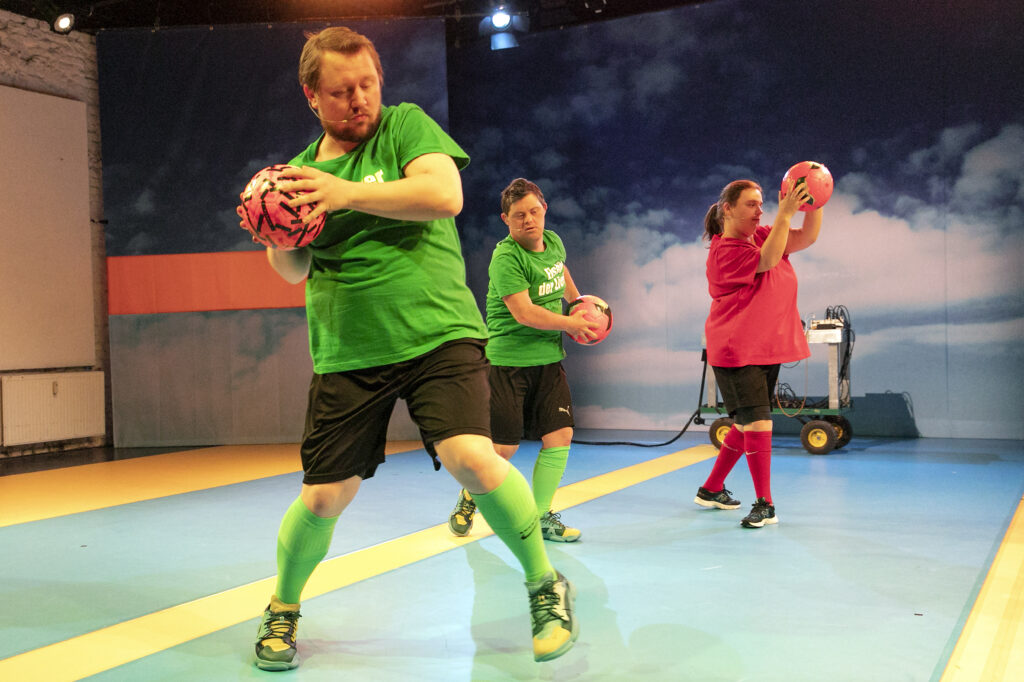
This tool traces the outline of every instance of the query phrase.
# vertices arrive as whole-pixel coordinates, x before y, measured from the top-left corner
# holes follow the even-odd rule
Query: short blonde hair
[[[384,81],[383,72],[379,56],[372,41],[368,38],[346,27],[330,27],[317,32],[305,32],[307,40],[302,51],[299,64],[299,82],[314,91],[318,88],[320,76],[321,59],[324,52],[331,51],[353,55],[365,49],[371,57],[376,68],[381,86]]]

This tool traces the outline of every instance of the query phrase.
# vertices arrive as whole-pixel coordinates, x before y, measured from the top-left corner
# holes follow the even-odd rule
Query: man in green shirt
[[[255,647],[256,665],[265,670],[285,670],[297,667],[296,632],[301,591],[318,563],[326,556],[337,519],[384,458],[387,427],[396,400],[403,397],[437,469],[441,464],[473,495],[490,525],[522,564],[526,577],[536,661],[551,660],[570,650],[578,634],[572,584],[551,566],[544,548],[532,495],[525,477],[495,453],[490,436],[485,327],[465,279],[465,266],[453,217],[462,210],[461,170],[470,161],[464,151],[416,105],[381,106],[382,67],[371,40],[346,28],[334,27],[309,35],[300,59],[299,77],[309,106],[321,121],[324,133],[293,161],[283,191],[303,191],[291,205],[316,204],[307,221],[327,211],[326,226],[310,246],[298,249],[267,248],[269,262],[286,281],[305,284],[310,346],[314,367],[301,452],[304,475],[301,493],[284,515],[278,535],[276,587],[262,620]]]
[[[559,236],[545,227],[546,202],[539,186],[523,178],[517,178],[504,189],[501,196],[501,217],[510,233],[495,246],[490,263],[486,307],[489,338],[486,351],[491,365],[489,379],[491,390],[491,431],[497,453],[509,460],[517,450],[522,437],[540,438],[542,444],[532,475],[533,492],[544,540],[573,543],[581,538],[580,530],[565,526],[549,506],[566,467],[574,426],[571,395],[561,360],[566,356],[562,344],[562,331],[574,337],[595,338],[599,323],[587,321],[581,314],[563,315],[562,301],[580,297],[565,262],[566,252]],[[475,498],[464,488],[449,519],[449,529],[457,536],[469,535],[476,509]]]

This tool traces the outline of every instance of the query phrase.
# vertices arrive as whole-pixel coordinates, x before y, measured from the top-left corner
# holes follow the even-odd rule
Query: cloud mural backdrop
[[[568,366],[580,427],[678,430],[696,406],[700,375],[701,332],[709,303],[704,276],[703,215],[726,181],[749,176],[766,188],[766,220],[774,214],[777,187],[788,165],[809,158],[827,163],[837,182],[818,244],[792,258],[800,280],[799,306],[805,319],[840,304],[849,309],[857,337],[852,360],[853,424],[866,395],[893,393],[908,398],[917,430],[923,435],[1022,438],[1024,307],[1024,178],[1024,108],[1018,84],[1024,58],[1015,29],[1024,17],[1018,2],[979,2],[953,9],[948,2],[888,3],[877,0],[839,0],[820,6],[781,1],[721,0],[711,3],[526,36],[518,49],[492,52],[482,44],[450,49],[445,63],[442,26],[434,21],[352,24],[378,41],[386,73],[385,102],[416,101],[445,124],[473,159],[463,175],[467,205],[459,219],[471,286],[482,303],[490,251],[507,230],[498,218],[500,188],[520,174],[539,182],[549,203],[548,225],[566,241],[570,267],[581,290],[609,299],[616,316],[615,332],[600,346],[585,348],[568,342]],[[108,246],[112,255],[255,249],[237,226],[233,200],[249,175],[263,165],[289,158],[318,132],[297,85],[295,71],[303,26],[102,33],[99,42]],[[120,315],[111,320],[115,417],[129,422],[151,375],[131,368],[198,334],[245,358],[253,346],[222,326],[253,326],[252,316],[275,315],[252,366],[258,379],[225,376],[199,390],[223,396],[266,388],[280,372],[297,377],[279,400],[303,401],[309,357],[293,358],[297,343],[280,324],[302,326],[301,316],[249,310],[245,313],[173,314],[158,323]],[[800,394],[823,395],[826,365],[821,348],[808,363],[783,369],[782,379]],[[227,408],[209,432],[217,442],[246,442],[246,428]],[[179,416],[177,429],[165,423],[161,442],[189,439],[188,419]],[[297,437],[298,424],[277,434],[282,441]],[[174,391],[193,392],[197,387],[176,379]],[[168,363],[188,362],[185,352]]]
[[[461,220],[471,256],[471,285],[484,291],[488,245],[502,234],[495,199],[508,178],[523,174],[542,184],[550,204],[548,225],[564,237],[576,283],[610,301],[617,316],[614,336],[597,348],[571,348],[568,366],[582,424],[618,428],[679,429],[697,404],[702,329],[709,303],[704,276],[703,215],[724,184],[741,176],[758,180],[766,190],[766,221],[774,214],[778,186],[788,165],[809,158],[827,163],[837,180],[819,243],[792,258],[801,283],[799,306],[805,319],[837,304],[848,307],[857,336],[852,363],[853,395],[905,393],[922,435],[1022,438],[1024,303],[1022,267],[1024,139],[1019,81],[1024,55],[1013,29],[1023,14],[1018,3],[979,3],[953,8],[948,2],[900,3],[848,0],[821,5],[739,1],[717,2],[528,37],[517,51],[465,53],[450,61],[452,123],[457,138],[469,142],[476,166],[465,173],[469,202]],[[817,347],[810,365],[784,369],[782,378],[800,395],[823,396],[826,385],[824,351]]]

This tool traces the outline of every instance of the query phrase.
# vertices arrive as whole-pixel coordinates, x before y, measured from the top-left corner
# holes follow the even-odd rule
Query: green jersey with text
[[[486,339],[487,333],[476,302],[466,283],[465,265],[454,218],[414,221],[385,218],[349,209],[330,213],[324,227],[311,246],[312,260],[305,293],[310,348],[315,372],[320,374],[387,365],[417,357],[448,341],[460,338]],[[470,162],[467,154],[417,105],[406,103],[383,107],[378,132],[351,151],[332,160],[314,161],[322,136],[289,163],[299,166],[311,166],[346,180],[370,183],[395,181],[404,177],[403,168],[412,160],[426,153],[442,153],[452,157],[460,171]]]
[[[545,230],[543,236],[545,249],[540,252],[532,252],[525,249],[509,236],[499,242],[494,249],[488,271],[489,283],[486,301],[486,313],[489,338],[486,349],[488,358],[493,365],[520,367],[535,366],[559,362],[565,357],[561,331],[536,329],[517,322],[503,300],[505,296],[528,290],[531,302],[561,315],[565,284],[564,267],[565,251],[562,241],[553,231]]]

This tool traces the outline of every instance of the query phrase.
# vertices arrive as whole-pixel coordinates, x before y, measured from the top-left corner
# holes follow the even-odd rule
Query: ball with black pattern
[[[242,211],[242,226],[252,234],[254,241],[270,247],[290,249],[304,247],[313,242],[322,230],[326,219],[326,213],[321,214],[307,224],[302,221],[316,207],[316,203],[292,207],[286,203],[303,192],[286,192],[278,189],[278,181],[288,168],[293,168],[285,164],[275,164],[262,169],[255,174],[240,195]]]

